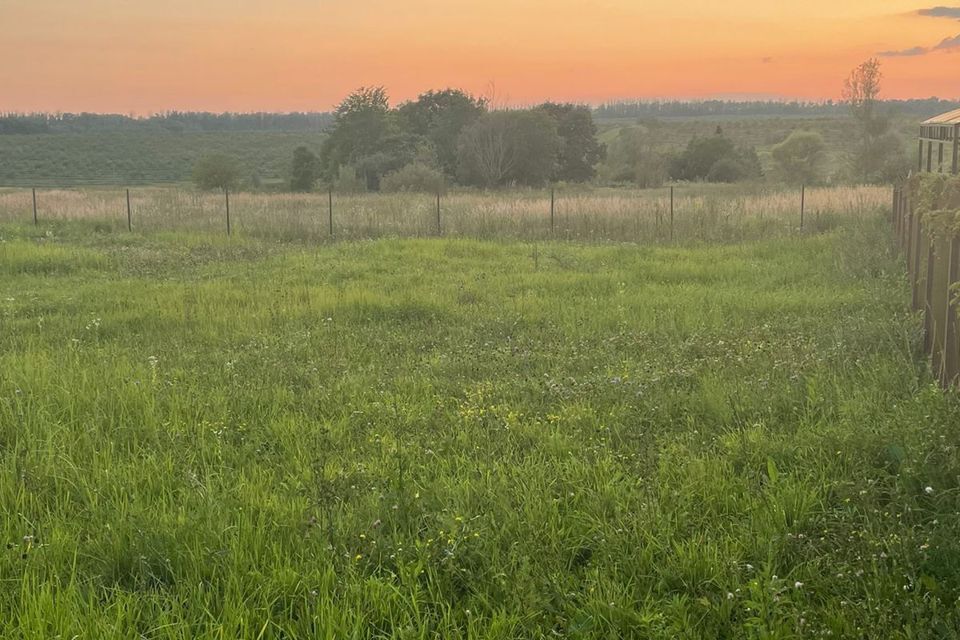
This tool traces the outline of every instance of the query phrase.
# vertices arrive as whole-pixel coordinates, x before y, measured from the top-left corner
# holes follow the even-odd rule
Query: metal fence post
[[[132,214],[131,207],[130,190],[126,188],[126,206],[127,212],[128,232],[132,230]]]
[[[328,191],[328,217],[329,235],[332,237],[334,233],[333,226],[333,192],[331,187]]]
[[[669,236],[671,243],[674,238],[674,188],[672,185],[670,188],[670,231]]]
[[[805,185],[801,185],[801,196],[800,219],[800,230],[802,231],[804,227],[805,205]]]
[[[551,188],[550,199],[550,224],[551,232],[554,232],[555,226],[555,192],[554,188]]]
[[[231,227],[230,211],[229,188],[225,187],[224,191],[225,191],[226,217],[226,227],[228,236],[232,234]]]
[[[32,193],[33,215],[33,221],[35,226],[38,225],[37,197],[36,188],[32,188]]]

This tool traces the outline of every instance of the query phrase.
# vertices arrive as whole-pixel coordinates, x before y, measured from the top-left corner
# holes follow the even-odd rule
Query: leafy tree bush
[[[761,176],[761,166],[754,148],[739,148],[721,133],[710,137],[696,137],[691,140],[683,153],[671,162],[670,177],[677,180],[731,182]]]
[[[338,170],[337,176],[333,179],[332,184],[334,190],[339,193],[362,193],[367,190],[365,181],[360,178],[356,168],[351,165],[341,165]]]
[[[319,161],[318,157],[305,146],[300,146],[294,150],[292,166],[291,190],[297,192],[311,192],[318,177]]]
[[[536,186],[546,183],[556,172],[562,140],[558,134],[555,121],[543,111],[536,110],[492,112],[484,116],[461,133],[458,145],[458,176],[463,183],[487,187],[493,187],[513,184]]]
[[[886,182],[900,178],[909,172],[910,165],[902,138],[891,130],[891,122],[879,98],[882,80],[881,62],[877,59],[870,59],[855,68],[844,82],[843,97],[857,124],[858,136],[849,158],[849,171],[851,179],[866,182]]]
[[[456,174],[457,164],[457,144],[460,133],[484,114],[487,109],[486,101],[456,89],[448,89],[440,91],[429,91],[421,95],[415,100],[400,105],[397,110],[400,127],[404,130],[422,137],[428,141],[435,156],[435,162],[443,172],[452,177]]]
[[[321,165],[326,176],[331,179],[337,176],[342,165],[355,164],[362,158],[381,152],[384,139],[397,132],[390,111],[389,100],[385,90],[381,87],[362,87],[345,98],[336,109],[334,115],[334,123],[321,149]]]
[[[219,189],[224,190],[236,187],[239,182],[241,171],[239,164],[234,158],[221,154],[215,154],[202,157],[195,163],[192,176],[194,182],[200,189],[209,190]]]
[[[446,184],[445,174],[441,171],[420,163],[411,163],[398,170],[386,174],[381,181],[381,190],[387,192],[413,192],[436,193],[442,192],[445,188]]]
[[[604,161],[600,168],[600,176],[603,181],[609,183],[633,183],[643,188],[649,188],[661,186],[665,182],[670,161],[664,154],[656,149],[650,137],[647,128],[642,126],[633,126],[621,128],[616,137],[607,147]]]
[[[746,166],[743,162],[733,157],[725,156],[716,161],[710,169],[706,177],[707,182],[724,183],[733,183],[743,180],[749,176]]]
[[[793,184],[818,184],[822,179],[823,169],[826,158],[826,147],[822,136],[815,132],[796,130],[780,143],[774,146],[772,150],[772,156],[784,180]]]
[[[590,109],[584,106],[569,104],[546,103],[537,108],[550,116],[556,124],[557,132],[561,139],[561,147],[558,155],[556,171],[552,177],[554,181],[583,182],[591,180],[596,176],[596,166],[604,157],[606,148],[597,140],[597,129]]]

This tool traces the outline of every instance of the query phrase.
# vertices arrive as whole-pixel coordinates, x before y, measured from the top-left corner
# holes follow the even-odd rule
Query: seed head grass
[[[830,228],[715,243],[656,244],[389,237],[328,243],[290,242],[246,229],[231,238],[199,227],[133,232],[68,218],[40,225],[7,221],[0,231],[0,638],[544,638],[945,638],[957,633],[960,590],[960,412],[955,396],[941,394],[918,353],[918,320],[908,311],[906,280],[881,209],[834,211]]]

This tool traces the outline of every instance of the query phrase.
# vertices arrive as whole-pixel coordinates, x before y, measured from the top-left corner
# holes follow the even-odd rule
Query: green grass
[[[880,214],[815,235],[724,245],[664,246],[381,239],[319,246],[192,233],[125,234],[70,221],[42,230],[10,223],[0,226],[0,545],[0,638],[542,638],[945,638],[958,636],[960,583],[960,407],[933,385],[917,351],[917,321],[907,311],[905,279]]]

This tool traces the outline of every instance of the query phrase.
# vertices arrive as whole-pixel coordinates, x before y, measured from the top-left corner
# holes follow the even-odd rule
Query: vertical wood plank
[[[958,313],[958,302],[954,287],[960,283],[960,235],[955,235],[951,240],[949,253],[947,286],[946,291],[947,299],[944,328],[943,362],[941,383],[946,388],[952,387],[957,383],[960,376],[960,341],[957,336],[960,332]]]

